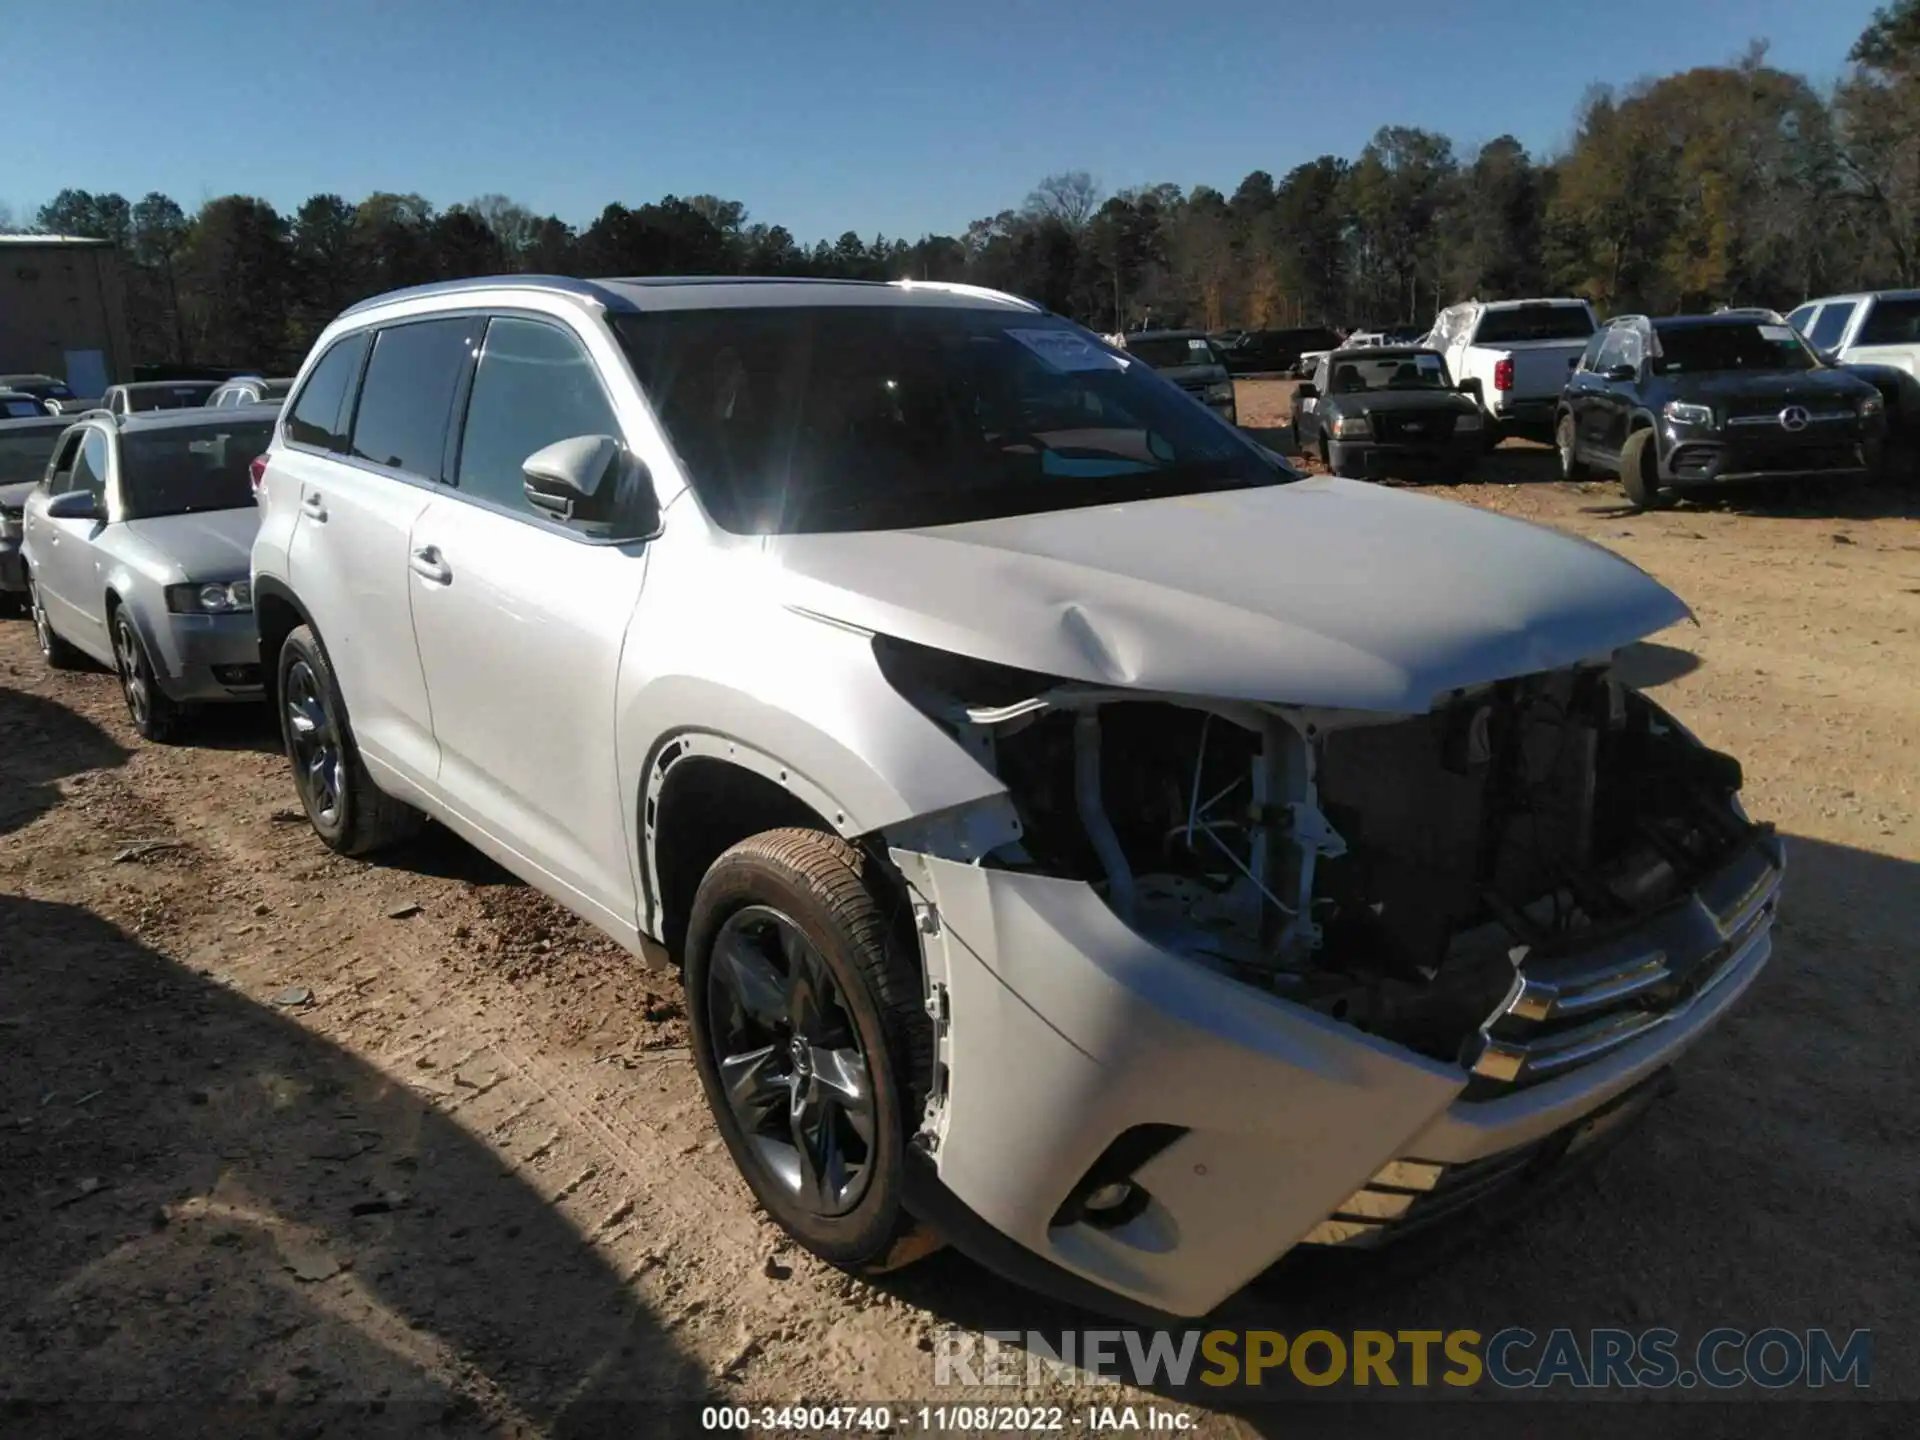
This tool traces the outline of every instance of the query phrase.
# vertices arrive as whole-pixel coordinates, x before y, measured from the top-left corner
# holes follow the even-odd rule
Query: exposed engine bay
[[[1163,947],[1439,1060],[1461,1060],[1525,972],[1630,930],[1719,871],[1762,833],[1738,807],[1739,764],[1701,746],[1652,703],[1595,663],[1451,693],[1426,714],[1411,717],[1142,695],[1030,674],[880,638],[875,650],[892,683],[1004,781],[1021,820],[1022,839],[992,852],[986,864],[1085,880],[1121,918]]]

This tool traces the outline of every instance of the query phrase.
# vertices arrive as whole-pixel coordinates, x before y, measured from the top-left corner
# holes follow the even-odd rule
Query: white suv
[[[1547,1169],[1643,1106],[1673,1058],[1726,1010],[1767,959],[1781,848],[1738,807],[1739,771],[1614,677],[1609,653],[1687,613],[1665,588],[1603,549],[1457,504],[1298,475],[1125,352],[1015,297],[958,287],[774,281],[578,281],[472,280],[370,300],[331,325],[302,369],[266,463],[252,581],[265,663],[302,802],[325,843],[352,854],[401,838],[430,815],[628,945],[683,964],[697,1065],[727,1146],[770,1214],[817,1254],[854,1269],[894,1265],[942,1238],[1028,1284],[1133,1317],[1202,1314],[1292,1247],[1383,1244]]]

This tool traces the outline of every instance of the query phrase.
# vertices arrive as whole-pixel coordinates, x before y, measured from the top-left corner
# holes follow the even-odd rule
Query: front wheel
[[[927,1249],[903,1205],[905,1152],[930,1083],[933,1034],[922,1004],[918,967],[890,926],[874,861],[839,837],[810,829],[782,829],[754,836],[725,852],[704,876],[691,911],[685,953],[685,985],[694,1058],[722,1138],[761,1205],[798,1243],[828,1262],[857,1272],[887,1269]]]
[[[1651,428],[1644,428],[1629,435],[1620,457],[1620,478],[1624,494],[1636,509],[1643,510],[1660,507],[1667,499],[1658,475],[1658,454],[1655,433]]]
[[[185,720],[185,709],[162,690],[136,626],[125,604],[115,608],[112,624],[112,638],[116,665],[130,717],[137,732],[149,742],[167,743],[176,738]]]
[[[325,649],[309,626],[301,625],[288,634],[279,656],[276,687],[285,749],[292,764],[295,787],[313,829],[328,847],[343,855],[362,855],[406,839],[419,831],[425,817],[379,789],[371,779],[355,743],[349,718]]]

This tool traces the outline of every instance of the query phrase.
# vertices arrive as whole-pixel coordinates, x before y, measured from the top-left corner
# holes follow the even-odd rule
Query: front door
[[[64,490],[91,493],[97,506],[95,519],[56,519],[41,515],[45,544],[37,544],[36,578],[50,622],[62,637],[98,660],[111,661],[112,652],[105,621],[105,581],[95,542],[106,523],[110,445],[104,431],[90,427],[83,435]]]
[[[645,545],[596,544],[535,511],[525,498],[522,461],[553,441],[583,435],[625,437],[590,356],[570,332],[551,320],[504,315],[491,320],[475,374],[458,445],[453,492],[436,498],[415,524],[409,552],[411,604],[440,756],[438,793],[444,806],[545,877],[571,907],[597,913],[615,931],[632,931],[638,907],[629,859],[631,819],[616,774],[616,688],[626,627],[636,608],[646,567]]]

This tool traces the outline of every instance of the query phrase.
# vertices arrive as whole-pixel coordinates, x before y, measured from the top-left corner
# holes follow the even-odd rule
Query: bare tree
[[[1059,220],[1074,232],[1082,229],[1098,208],[1101,188],[1088,171],[1078,170],[1049,175],[1028,195],[1025,208],[1029,214]]]

